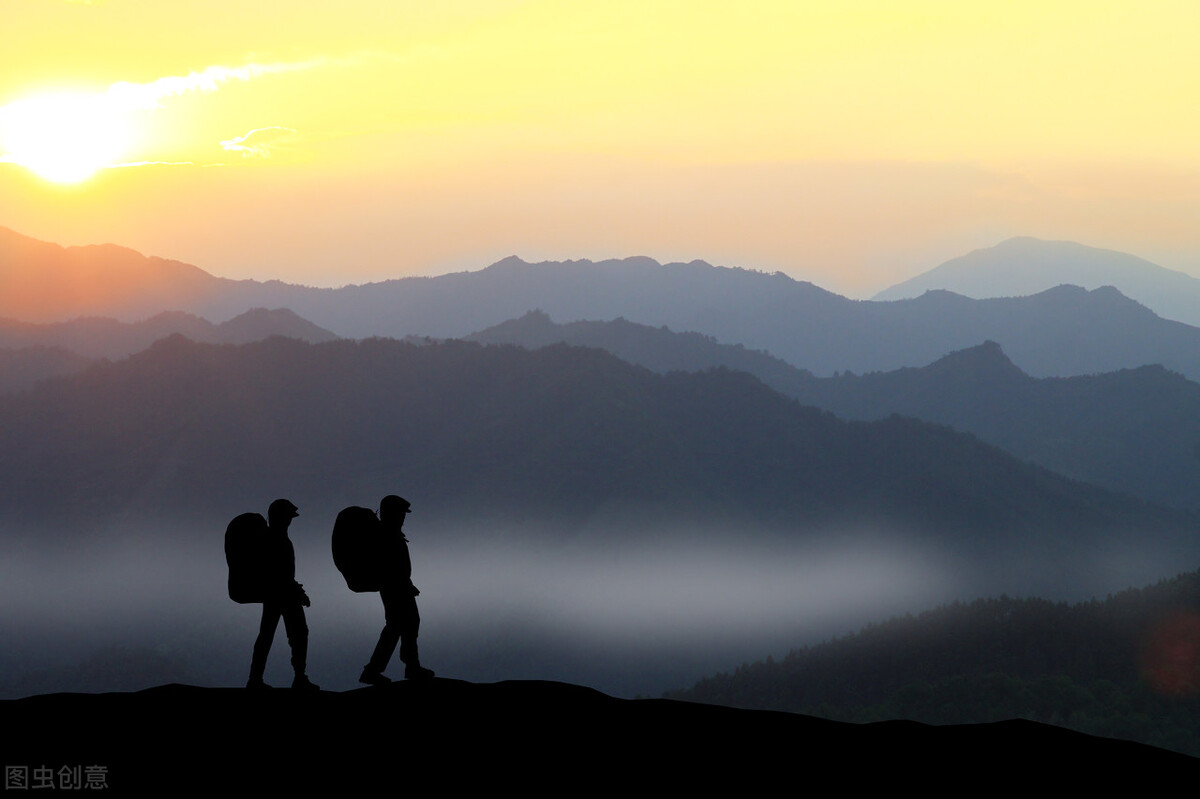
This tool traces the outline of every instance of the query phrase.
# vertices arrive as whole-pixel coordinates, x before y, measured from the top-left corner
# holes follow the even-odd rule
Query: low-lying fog
[[[1061,574],[1053,564],[1014,564],[985,573],[962,562],[876,535],[839,531],[836,544],[749,543],[734,531],[630,545],[631,535],[589,535],[587,543],[546,543],[497,534],[484,540],[429,534],[410,524],[409,536],[422,621],[419,643],[423,663],[445,677],[476,681],[551,679],[579,683],[619,696],[654,695],[741,664],[855,631],[869,622],[984,595],[1034,593],[1056,599],[1079,599],[1139,585],[1188,567],[1118,553],[1096,560],[1088,573]],[[130,690],[173,681],[219,686],[244,685],[261,606],[234,604],[227,596],[222,531],[215,531],[209,547],[171,546],[159,539],[47,551],[5,547],[0,562],[0,690],[5,698],[52,691]],[[309,676],[325,689],[353,689],[384,622],[378,594],[352,594],[332,564],[327,534],[301,520],[293,526],[298,578],[311,596]],[[290,684],[289,650],[281,623],[268,664],[268,683]],[[387,674],[399,679],[403,668],[394,660]]]

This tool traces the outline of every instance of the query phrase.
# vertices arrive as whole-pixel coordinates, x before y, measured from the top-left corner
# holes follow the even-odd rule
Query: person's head
[[[380,521],[387,525],[402,526],[407,514],[411,512],[411,504],[402,497],[395,495],[388,495],[381,500],[379,511]]]
[[[280,529],[285,529],[289,526],[292,519],[298,516],[298,508],[293,503],[286,499],[280,498],[271,503],[268,510],[268,522],[270,527]]]

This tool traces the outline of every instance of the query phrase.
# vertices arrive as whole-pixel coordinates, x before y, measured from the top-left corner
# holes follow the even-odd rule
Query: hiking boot
[[[267,690],[274,687],[265,683],[262,678],[250,678],[245,687],[250,690]]]
[[[433,670],[423,667],[417,664],[407,665],[405,669],[405,679],[414,680],[421,680],[434,678],[435,674]]]
[[[391,683],[393,681],[380,672],[372,670],[368,668],[364,668],[359,678],[359,682],[369,685],[383,685]]]
[[[298,675],[294,680],[291,686],[293,690],[307,691],[311,691],[315,692],[320,690],[319,686],[311,682],[306,675]]]

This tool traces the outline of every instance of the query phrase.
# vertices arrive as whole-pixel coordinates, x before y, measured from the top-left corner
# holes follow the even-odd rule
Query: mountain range
[[[724,525],[791,536],[876,525],[972,558],[1044,558],[1063,569],[1115,546],[1195,558],[1194,518],[1060,477],[949,428],[895,416],[878,422],[849,422],[783,397],[747,374],[725,370],[660,376],[596,350],[553,345],[537,351],[454,342],[418,346],[390,340],[336,341],[316,345],[280,337],[241,346],[198,344],[175,335],[136,355],[0,399],[0,525],[16,534],[67,540],[80,529],[193,519],[219,530],[233,509],[260,505],[262,496],[296,496],[331,519],[339,508],[405,486],[429,508],[429,523],[445,527],[467,519],[504,520],[529,530],[552,529],[558,538],[620,528],[635,537],[683,527],[710,529]]]
[[[338,336],[303,319],[288,309],[255,308],[219,325],[191,314],[177,311],[161,312],[141,322],[125,323],[111,318],[83,317],[66,322],[48,323],[30,323],[0,318],[0,348],[9,349],[33,346],[59,347],[89,358],[122,358],[145,349],[158,340],[173,334],[180,334],[196,342],[237,344],[260,340],[276,335],[312,342],[330,341]]]
[[[693,371],[721,367],[748,372],[783,394],[849,419],[876,420],[897,414],[949,425],[1060,474],[1176,507],[1200,508],[1200,385],[1157,365],[1068,378],[1034,378],[1020,370],[994,341],[950,354],[928,366],[857,375],[848,372],[822,379],[766,353],[720,343],[711,337],[636,324],[623,319],[556,324],[543,312],[533,312],[466,337],[477,342],[535,348],[557,343],[600,348],[656,372]]]
[[[98,358],[122,358],[145,349],[157,340],[177,333],[198,342],[235,344],[261,340],[275,335],[313,342],[329,341],[338,337],[285,309],[268,310],[257,307],[219,325],[183,312],[163,312],[141,322],[127,323],[110,318],[84,317],[65,322],[32,323],[0,318],[0,394],[28,388],[45,378],[78,372]]]
[[[953,351],[991,340],[999,343],[1018,367],[1037,377],[1099,373],[1155,363],[1200,380],[1200,329],[1164,319],[1110,287],[1091,290],[1062,285],[1033,296],[974,300],[944,291],[930,291],[915,299],[890,302],[854,301],[786,276],[713,266],[700,261],[662,265],[648,258],[530,264],[512,256],[479,271],[329,289],[217,278],[177,262],[146,258],[116,247],[64,248],[27,239],[6,230],[0,244],[0,316],[65,320],[83,313],[133,321],[167,310],[182,310],[210,319],[227,319],[256,307],[285,308],[342,337],[407,336],[461,337],[539,308],[560,320],[624,318],[644,324],[710,335],[723,342],[761,349],[820,376],[848,370],[858,373],[925,365]],[[106,274],[125,289],[118,296],[100,293],[86,304],[75,286]],[[64,299],[51,309],[51,297]],[[35,298],[30,283],[41,287]]]

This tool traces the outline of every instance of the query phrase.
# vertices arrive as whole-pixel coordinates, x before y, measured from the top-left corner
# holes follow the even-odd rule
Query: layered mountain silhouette
[[[333,334],[306,321],[287,309],[268,310],[258,307],[218,325],[184,312],[163,312],[141,322],[125,323],[109,318],[79,318],[68,322],[48,323],[30,323],[0,318],[0,393],[26,389],[45,378],[79,372],[97,358],[121,358],[145,349],[155,341],[173,334],[181,334],[195,341],[234,344],[261,340],[275,335],[313,342],[329,341],[337,338]]]
[[[1114,289],[1060,286],[1029,297],[974,300],[945,291],[931,291],[915,299],[890,302],[857,302],[783,275],[712,266],[703,262],[660,264],[648,258],[530,264],[512,256],[479,271],[328,289],[217,278],[173,262],[142,258],[119,248],[60,248],[7,234],[0,240],[1,285],[23,286],[34,273],[49,296],[77,296],[69,288],[75,273],[58,262],[77,249],[134,261],[123,273],[147,274],[144,285],[91,301],[90,314],[137,320],[163,310],[182,310],[210,319],[227,319],[256,307],[285,307],[341,337],[406,336],[460,337],[509,320],[537,307],[559,320],[626,318],[637,323],[699,332],[725,342],[763,350],[822,376],[845,370],[858,373],[925,365],[953,351],[996,340],[1020,368],[1036,377],[1090,374],[1156,363],[1200,380],[1200,329],[1162,319]],[[1,291],[0,315],[26,319],[20,309],[26,306]],[[79,306],[58,309],[60,320],[81,314]],[[49,253],[47,267],[37,264],[38,253]]]
[[[1063,241],[1047,241],[1029,237],[1016,237],[989,248],[980,249],[948,261],[924,273],[879,292],[873,299],[882,301],[914,298],[929,290],[946,290],[972,298],[1010,297],[1037,294],[1064,283],[1090,289],[1111,286],[1165,318],[1200,326],[1200,281],[1182,272],[1168,269],[1129,254]]]
[[[0,394],[27,389],[39,382],[48,378],[79,372],[92,363],[93,359],[82,356],[61,347],[31,346],[12,349],[0,349]]]
[[[288,309],[255,308],[219,325],[185,312],[163,312],[140,322],[126,323],[110,318],[80,318],[66,322],[35,324],[0,318],[0,348],[16,348],[36,346],[61,348],[89,358],[121,358],[145,349],[158,340],[177,333],[197,342],[238,344],[261,340],[276,335],[312,342],[330,341],[338,336],[303,319]]]
[[[784,397],[747,374],[725,371],[659,376],[597,350],[557,346],[535,351],[458,342],[417,346],[389,340],[337,341],[316,345],[280,337],[241,346],[198,344],[175,335],[134,356],[0,399],[0,526],[51,541],[108,525],[200,520],[218,530],[233,508],[253,507],[272,494],[305,497],[305,507],[329,516],[361,496],[383,495],[398,485],[422,499],[430,525],[490,519],[568,537],[599,526],[635,537],[661,530],[735,525],[750,535],[795,535],[874,524],[976,559],[1041,558],[1065,570],[1113,546],[1191,559],[1200,553],[1191,533],[1196,519],[1059,477],[949,428],[897,417],[875,422],[847,422]]]
[[[186,309],[219,291],[223,281],[194,266],[171,260],[144,256],[132,250],[111,244],[70,247],[39,241],[0,226],[0,316],[34,322],[62,321],[81,316],[111,316],[128,321],[143,319],[164,310]]]
[[[603,349],[626,361],[664,374],[673,371],[701,371],[717,367],[748,372],[772,387],[788,394],[795,381],[811,378],[811,374],[763,351],[749,349],[739,344],[722,344],[712,337],[693,332],[676,332],[665,326],[653,327],[618,318],[611,321],[580,321],[558,324],[542,310],[533,310],[519,317],[462,338],[484,344],[509,344],[534,349],[558,343]]]
[[[545,313],[535,312],[469,336],[471,340],[536,348],[559,342],[604,349],[627,361],[664,373],[724,367],[748,372],[775,389],[804,403],[850,419],[877,420],[896,414],[946,424],[1069,477],[1130,493],[1154,502],[1188,508],[1200,508],[1200,385],[1157,365],[1073,378],[1032,378],[1013,364],[995,341],[950,354],[926,367],[820,378],[761,351],[721,344],[710,337],[639,325],[625,320],[555,324]]]
[[[790,394],[803,402],[830,410],[845,418],[874,419],[899,414],[950,425],[1061,474],[1178,507],[1200,508],[1200,385],[1157,365],[1102,374],[1060,378],[1033,379],[1015,366],[994,341],[949,355],[929,366],[856,376],[849,373],[826,379],[809,379]]]

